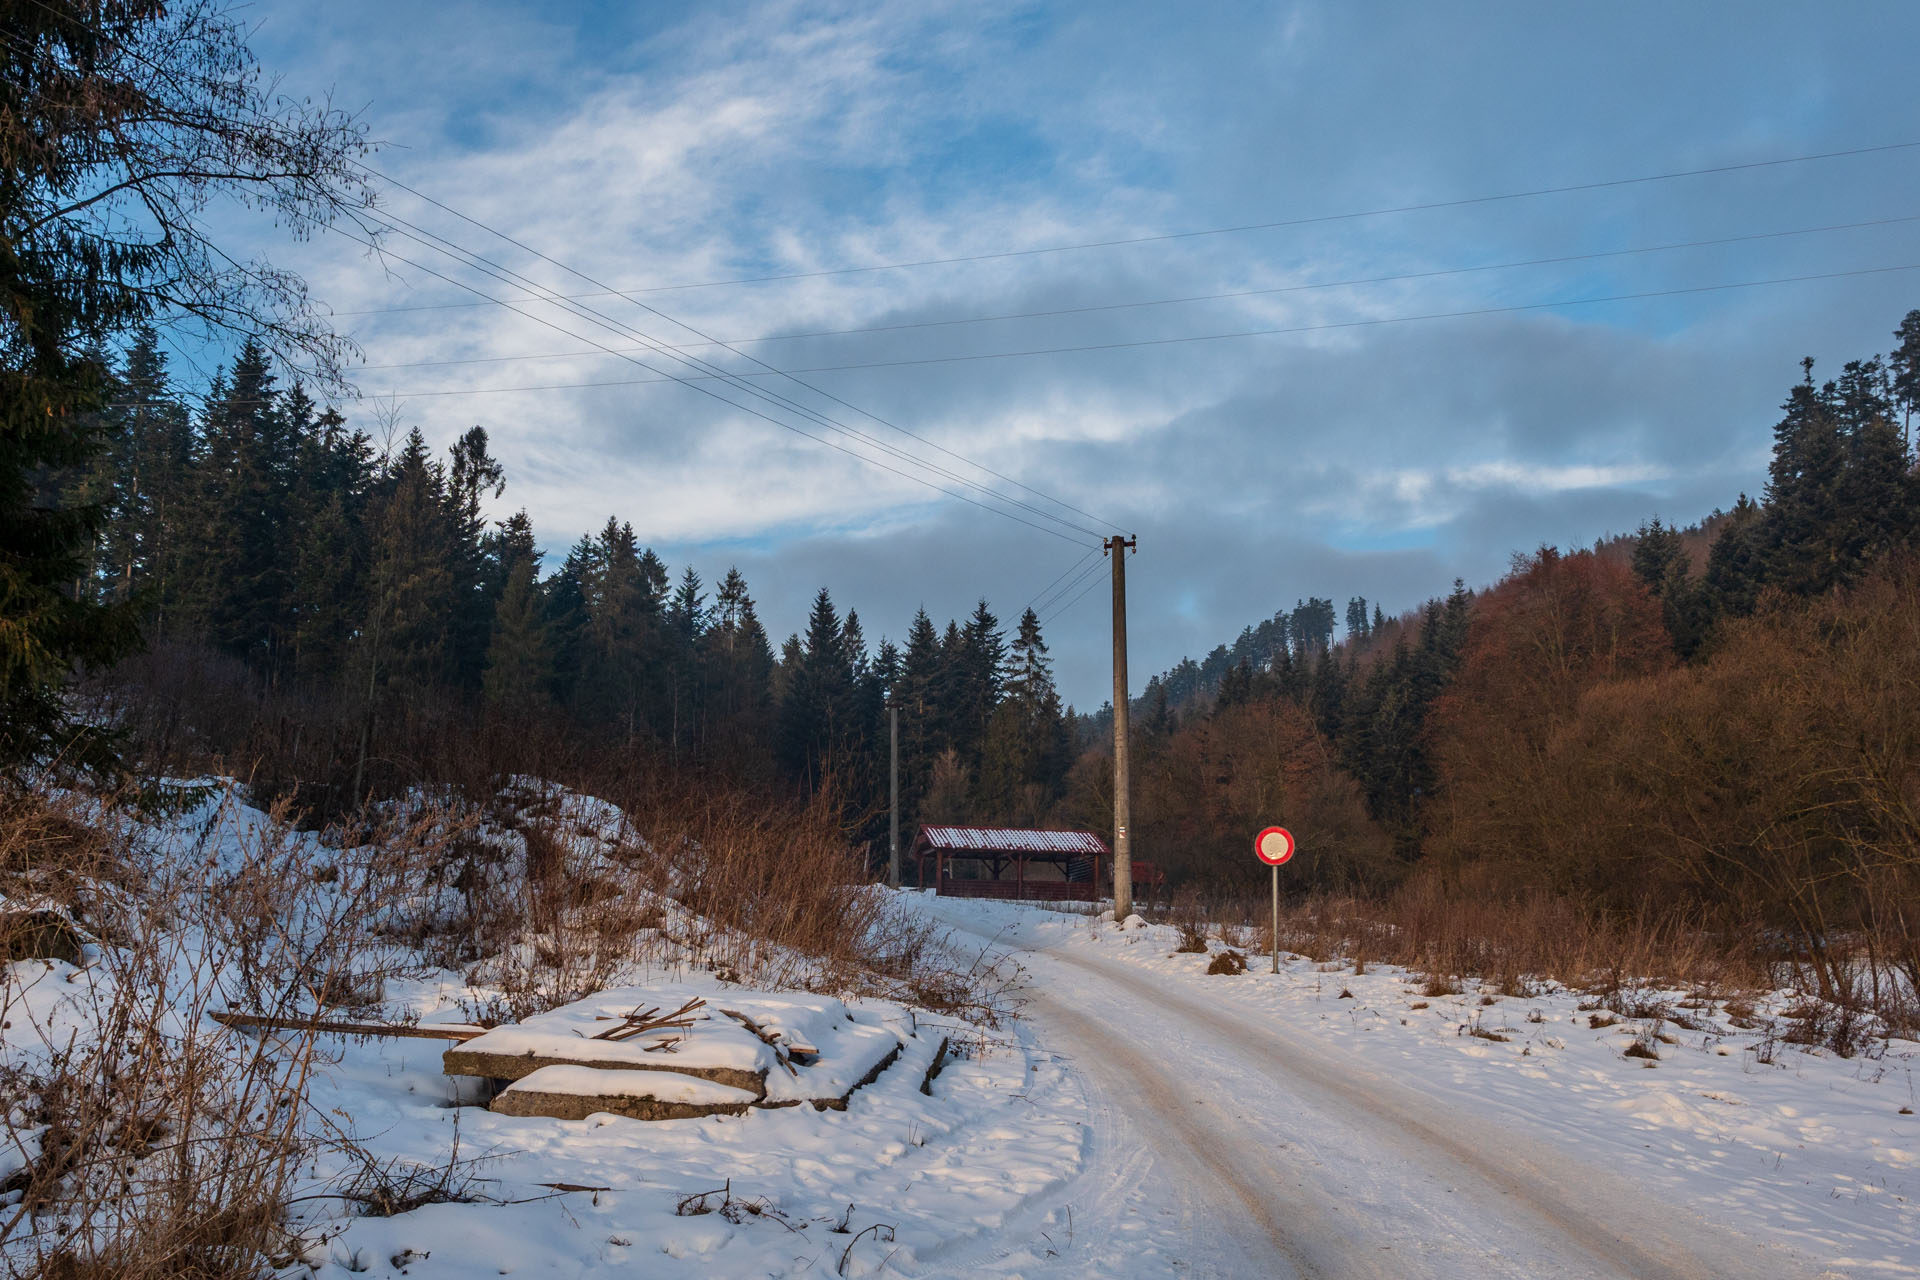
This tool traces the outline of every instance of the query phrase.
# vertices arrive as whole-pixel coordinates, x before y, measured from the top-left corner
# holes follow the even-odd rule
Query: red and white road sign
[[[1256,854],[1263,863],[1277,867],[1289,861],[1296,851],[1296,843],[1292,834],[1283,827],[1274,826],[1265,829],[1257,836],[1255,844]]]

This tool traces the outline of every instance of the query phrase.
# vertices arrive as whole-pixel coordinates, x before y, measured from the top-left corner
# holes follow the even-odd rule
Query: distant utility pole
[[[889,885],[897,890],[901,884],[900,837],[899,826],[899,767],[898,708],[890,702],[889,706],[890,738],[890,842]]]
[[[1137,539],[1115,535],[1103,545],[1112,556],[1114,693],[1113,698],[1114,750],[1114,914],[1116,922],[1124,921],[1133,911],[1131,875],[1130,782],[1128,747],[1129,709],[1127,663],[1125,575],[1125,552],[1137,545]]]

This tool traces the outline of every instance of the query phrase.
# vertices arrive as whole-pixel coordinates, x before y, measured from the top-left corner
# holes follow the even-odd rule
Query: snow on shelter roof
[[[933,849],[947,851],[979,851],[983,850],[1105,856],[1110,852],[1104,842],[1091,832],[1075,830],[1061,831],[992,827],[927,825],[922,827],[919,842]]]

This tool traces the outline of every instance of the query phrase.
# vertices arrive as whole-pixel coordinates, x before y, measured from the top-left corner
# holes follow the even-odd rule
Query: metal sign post
[[[1279,974],[1278,915],[1278,869],[1294,855],[1297,846],[1292,834],[1283,827],[1274,826],[1265,829],[1256,837],[1255,848],[1256,856],[1270,867],[1272,875],[1272,922],[1271,927],[1272,973]]]

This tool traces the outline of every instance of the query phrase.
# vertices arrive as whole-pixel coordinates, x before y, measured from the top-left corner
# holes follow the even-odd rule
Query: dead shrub
[[[1826,1048],[1842,1058],[1851,1058],[1865,1050],[1877,1037],[1874,1017],[1856,1001],[1836,1002],[1809,997],[1787,1009],[1784,1014],[1787,1024],[1781,1038],[1787,1043],[1805,1046]]]
[[[1175,953],[1202,954],[1207,951],[1207,938],[1210,922],[1197,890],[1190,887],[1181,890],[1172,897],[1167,920],[1175,926],[1179,939]]]
[[[0,1020],[9,1024],[10,1067],[0,1078],[6,1146],[29,1156],[10,1184],[17,1198],[0,1228],[0,1266],[26,1274],[135,1279],[184,1276],[238,1280],[257,1276],[290,1248],[284,1225],[289,1191],[312,1147],[303,1099],[316,1054],[312,1036],[295,1033],[250,1039],[204,1017],[244,990],[269,1015],[309,1012],[360,960],[351,943],[368,900],[302,876],[248,880],[229,898],[224,880],[209,884],[191,859],[169,862],[120,835],[109,806],[96,805],[91,838],[68,840],[75,864],[48,868],[42,843],[36,868],[65,878],[92,907],[104,938],[83,972],[50,961],[12,964],[0,982]],[[271,824],[219,833],[242,863],[285,866],[291,829]],[[33,814],[34,795],[9,795],[11,822],[0,826],[0,848],[22,832],[60,829],[60,798],[45,802],[55,813]],[[60,1025],[39,1021],[26,993],[44,981],[62,984]],[[97,868],[139,882],[142,893],[133,899],[88,882]]]
[[[1245,956],[1239,952],[1228,949],[1217,953],[1208,965],[1207,971],[1208,975],[1238,975],[1246,972],[1247,964]]]

